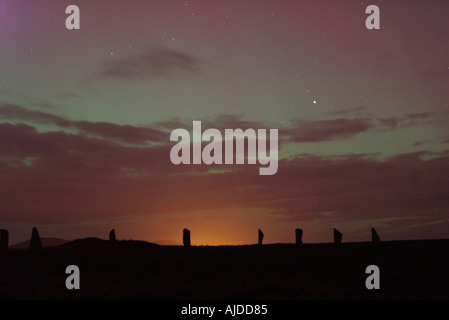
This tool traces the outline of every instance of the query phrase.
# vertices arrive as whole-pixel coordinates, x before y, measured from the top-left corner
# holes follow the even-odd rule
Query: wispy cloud
[[[293,123],[293,128],[283,130],[283,133],[288,136],[290,141],[295,142],[315,142],[335,140],[345,139],[360,133],[365,132],[374,126],[374,123],[369,118],[359,118],[353,119],[339,118],[341,119],[321,120],[316,121],[294,120]]]
[[[289,160],[280,160],[278,173],[263,180],[257,173],[257,168],[249,165],[228,166],[227,170],[210,170],[224,168],[225,165],[212,167],[207,165],[175,166],[169,160],[170,145],[139,147],[126,146],[87,136],[60,132],[39,132],[28,124],[0,124],[0,173],[1,177],[0,216],[3,221],[21,221],[33,219],[36,223],[66,221],[132,214],[141,215],[150,215],[154,213],[191,212],[197,210],[211,210],[215,212],[235,207],[264,209],[277,220],[296,223],[317,221],[333,224],[379,219],[397,218],[398,223],[392,222],[384,228],[393,230],[398,226],[424,224],[437,219],[446,219],[449,213],[448,185],[449,175],[449,156],[443,153],[429,160],[422,159],[425,152],[406,154],[379,161],[372,155],[319,156],[311,155],[301,155]],[[415,229],[408,229],[411,236]]]
[[[0,105],[0,118],[7,119],[13,119],[43,124],[52,124],[62,128],[69,128],[76,129],[79,133],[91,135],[101,138],[131,144],[146,144],[152,142],[165,142],[167,137],[167,133],[160,130],[147,127],[134,126],[130,125],[119,125],[111,123],[101,122],[75,121],[46,112],[31,110],[15,105]]]
[[[192,122],[177,119],[156,123],[151,128],[72,120],[56,115],[12,105],[0,105],[0,118],[17,121],[0,124],[0,195],[0,218],[4,221],[14,222],[29,221],[54,223],[132,214],[147,215],[162,213],[230,210],[234,207],[262,209],[278,221],[312,223],[316,221],[333,224],[380,220],[389,221],[384,227],[393,233],[396,227],[403,226],[401,237],[409,237],[422,225],[438,220],[444,220],[449,214],[448,185],[449,175],[449,153],[432,154],[422,151],[379,160],[375,154],[324,156],[300,154],[293,158],[279,160],[279,169],[276,175],[263,179],[258,174],[258,167],[249,165],[230,166],[226,165],[173,165],[170,160],[169,130],[178,127],[189,126]],[[382,125],[374,119],[356,118],[310,121],[294,121],[294,127],[285,131],[286,139],[298,142],[345,139],[362,130],[370,130]],[[222,115],[204,122],[204,127],[229,128],[270,128],[265,124],[244,120],[242,116]],[[74,129],[48,132],[38,131],[32,124],[52,124],[61,128]],[[430,114],[409,114],[402,117],[411,121],[429,120]]]
[[[105,62],[97,77],[114,79],[131,80],[146,78],[173,76],[185,73],[196,73],[200,71],[201,67],[201,60],[193,55],[165,48],[157,47],[151,47],[143,53],[132,55],[126,57]]]
[[[404,115],[398,116],[394,116],[386,118],[379,117],[375,118],[381,125],[379,129],[383,130],[388,129],[393,129],[399,127],[405,127],[417,125],[427,124],[431,124],[436,123],[437,119],[433,118],[434,114],[430,112],[415,112],[413,113],[408,113]],[[384,128],[381,127],[384,126]]]

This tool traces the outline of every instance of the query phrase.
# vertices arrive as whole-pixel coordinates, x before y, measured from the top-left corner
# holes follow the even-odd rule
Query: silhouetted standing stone
[[[342,233],[338,231],[338,230],[334,228],[333,231],[334,229],[334,243],[339,244],[337,243],[341,243],[342,239]]]
[[[8,250],[9,235],[7,230],[3,229],[1,229],[0,232],[0,252],[7,252]]]
[[[372,240],[372,242],[380,242],[380,238],[375,229],[373,228],[371,228]]]
[[[29,249],[33,251],[38,251],[42,249],[42,245],[40,237],[38,231],[35,227],[33,227],[32,232],[31,240]]]
[[[109,234],[109,241],[114,242],[116,241],[116,236],[115,231],[116,230],[112,229]]]
[[[189,247],[191,245],[190,236],[190,231],[188,229],[184,228],[183,233],[183,242],[184,246]]]
[[[295,231],[296,240],[296,244],[299,245],[303,243],[302,240],[303,230],[298,228]]]
[[[258,244],[261,245],[262,245],[264,235],[262,231],[259,229],[258,232]]]

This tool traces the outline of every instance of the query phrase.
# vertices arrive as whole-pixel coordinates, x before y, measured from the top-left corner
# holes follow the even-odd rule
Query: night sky
[[[118,239],[181,241],[184,226],[192,231],[192,244],[255,244],[259,227],[265,232],[265,243],[294,242],[294,228],[304,229],[304,242],[331,242],[334,226],[343,233],[343,241],[369,241],[371,226],[376,228],[382,240],[449,238],[449,1],[283,1],[278,0],[178,1],[100,1],[0,0],[0,228],[9,229],[11,243],[28,239],[35,225],[42,236],[72,239],[92,236],[106,238],[110,229],[115,228]],[[192,120],[201,120],[204,128],[279,128],[279,171],[273,176],[259,176],[259,165],[173,165],[170,160],[170,132],[177,128],[192,129]],[[81,30],[67,30],[65,7],[71,4],[80,6]],[[367,30],[365,8],[371,4],[379,5],[381,30]]]

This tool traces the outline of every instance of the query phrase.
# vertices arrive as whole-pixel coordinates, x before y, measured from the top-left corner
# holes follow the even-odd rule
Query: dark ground
[[[192,247],[161,246],[139,241],[119,241],[114,244],[107,241],[91,238],[75,241],[33,253],[26,250],[12,250],[0,256],[0,299],[196,299],[248,299],[288,300],[297,299],[449,299],[449,240],[398,241],[375,243],[309,244],[299,246],[288,244],[280,244],[257,246]],[[380,268],[380,290],[367,290],[365,286],[365,268],[373,263]],[[65,286],[66,275],[65,270],[68,265],[76,265],[80,268],[81,290],[67,290]]]

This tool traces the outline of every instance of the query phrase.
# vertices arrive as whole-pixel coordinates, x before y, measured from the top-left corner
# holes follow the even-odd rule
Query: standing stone
[[[380,238],[375,229],[373,228],[371,228],[372,240],[372,242],[380,242]]]
[[[334,243],[338,244],[341,243],[342,239],[342,233],[338,231],[338,230],[334,228],[333,230],[334,232]]]
[[[38,231],[35,227],[33,227],[32,232],[31,240],[29,249],[33,251],[38,251],[42,249],[42,245],[40,237]]]
[[[3,229],[1,229],[0,232],[0,252],[7,252],[8,250],[9,234],[7,230]]]
[[[183,242],[184,246],[189,247],[191,246],[190,233],[190,231],[188,229],[184,228],[183,233]]]
[[[298,228],[296,228],[295,232],[296,240],[296,244],[299,245],[303,243],[302,240],[303,230]]]
[[[258,244],[261,245],[262,245],[264,235],[262,231],[259,229],[258,232]]]
[[[114,242],[116,241],[116,236],[115,231],[116,230],[112,229],[109,234],[109,241]]]

